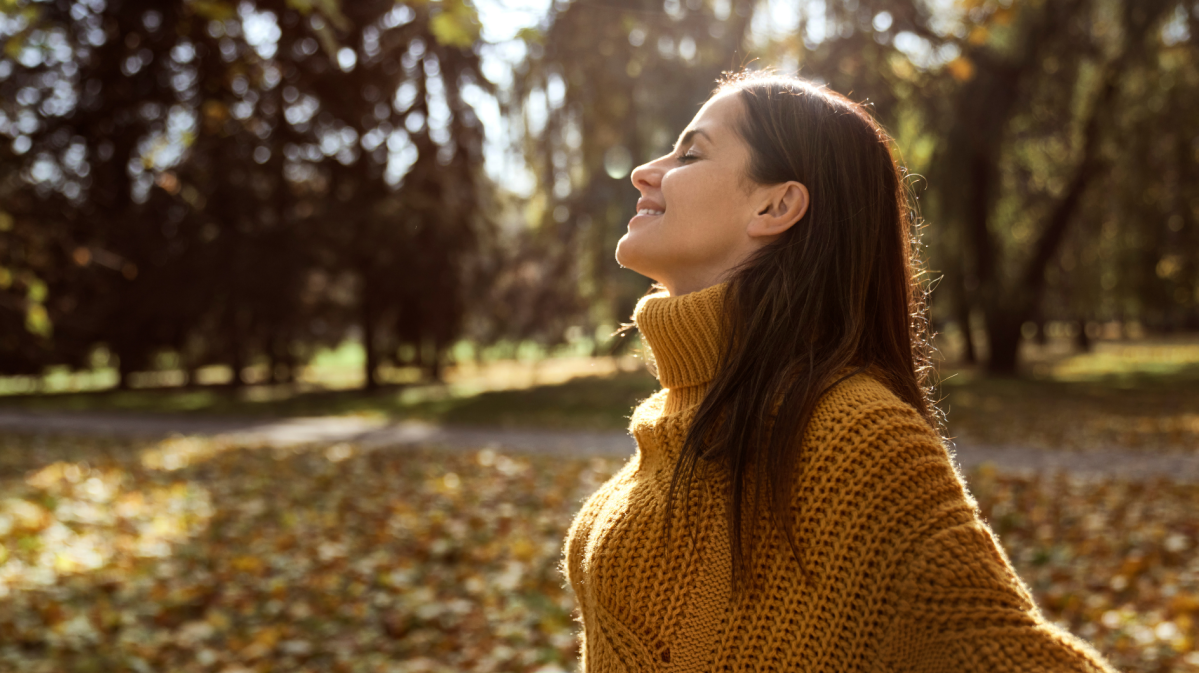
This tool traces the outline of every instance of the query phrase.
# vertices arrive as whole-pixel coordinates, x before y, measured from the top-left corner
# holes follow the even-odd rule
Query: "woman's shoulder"
[[[944,452],[941,437],[923,416],[910,404],[902,399],[876,374],[868,370],[851,374],[838,382],[822,395],[813,412],[806,436],[810,445],[835,447],[839,452],[854,451],[873,452],[900,442],[925,444]]]
[[[645,428],[656,424],[663,415],[665,402],[669,389],[662,388],[638,403],[631,414],[629,429],[632,434],[639,428]]]
[[[913,503],[928,502],[928,494],[944,494],[954,511],[974,507],[955,462],[942,437],[916,409],[898,396],[878,377],[864,372],[841,381],[822,397],[804,434],[800,480],[807,490],[854,493],[871,507],[893,508],[897,512],[908,512]]]

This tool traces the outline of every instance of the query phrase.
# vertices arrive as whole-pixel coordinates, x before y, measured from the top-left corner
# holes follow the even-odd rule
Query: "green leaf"
[[[8,38],[4,45],[4,55],[17,60],[26,45],[28,37],[38,25],[41,12],[40,8],[32,7],[17,8],[15,3],[10,3],[11,9],[7,6],[0,10],[0,15],[24,19],[26,26]]]
[[[429,27],[438,43],[444,46],[467,49],[479,40],[480,26],[476,10],[463,2],[444,2],[442,11],[431,17]]]
[[[349,30],[351,26],[350,22],[340,8],[338,0],[287,0],[287,6],[297,10],[302,14],[307,15],[315,11],[319,13],[333,25],[337,30],[344,31]]]
[[[545,44],[545,34],[543,30],[535,26],[528,26],[520,29],[516,34],[516,38],[528,44]]]
[[[52,330],[52,326],[47,311],[43,305],[35,303],[30,303],[26,311],[26,320],[25,325],[27,330],[32,333],[44,337],[49,337]]]
[[[333,30],[328,24],[316,31],[316,35],[323,49],[330,59],[336,61],[337,54],[341,46]]]
[[[231,19],[236,17],[236,11],[232,4],[215,0],[192,0],[188,4],[194,13],[199,16],[212,20],[223,21]]]
[[[340,8],[338,0],[312,0],[312,4],[319,9],[325,18],[336,28],[340,31],[348,31],[351,27],[351,23]]]
[[[48,294],[48,290],[46,284],[39,279],[33,278],[26,281],[28,289],[27,292],[27,298],[30,302],[39,303],[43,302]]]

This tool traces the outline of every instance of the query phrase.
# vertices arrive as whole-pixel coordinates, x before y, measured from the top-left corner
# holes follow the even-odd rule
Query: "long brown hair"
[[[666,514],[667,540],[674,496],[681,483],[688,492],[700,458],[723,466],[729,478],[727,517],[729,522],[734,586],[739,593],[750,565],[742,540],[753,541],[760,497],[767,490],[770,508],[805,576],[792,528],[790,503],[795,469],[802,452],[803,433],[820,397],[852,372],[867,370],[936,428],[940,426],[928,385],[931,358],[927,332],[926,293],[917,253],[918,221],[902,171],[891,152],[893,141],[863,105],[805,80],[758,71],[724,75],[713,95],[732,93],[744,103],[737,131],[751,151],[746,179],[765,186],[797,180],[809,188],[810,206],[799,222],[732,272],[727,288],[720,364],[689,429],[671,481]],[[752,489],[749,536],[745,536],[743,507],[751,482],[770,486]]]

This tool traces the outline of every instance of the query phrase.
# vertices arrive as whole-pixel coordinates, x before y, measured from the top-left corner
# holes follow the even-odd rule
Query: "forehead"
[[[686,129],[680,134],[680,138],[693,130],[701,128],[712,138],[714,142],[718,142],[719,137],[732,133],[734,126],[742,111],[742,104],[736,91],[728,91],[718,94],[710,99],[702,106]]]

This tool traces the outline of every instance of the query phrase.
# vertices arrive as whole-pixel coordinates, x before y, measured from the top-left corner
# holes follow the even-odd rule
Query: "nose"
[[[643,192],[649,189],[655,189],[660,185],[662,172],[660,168],[656,166],[656,162],[649,162],[634,169],[631,174],[631,180],[633,184],[638,190]]]

